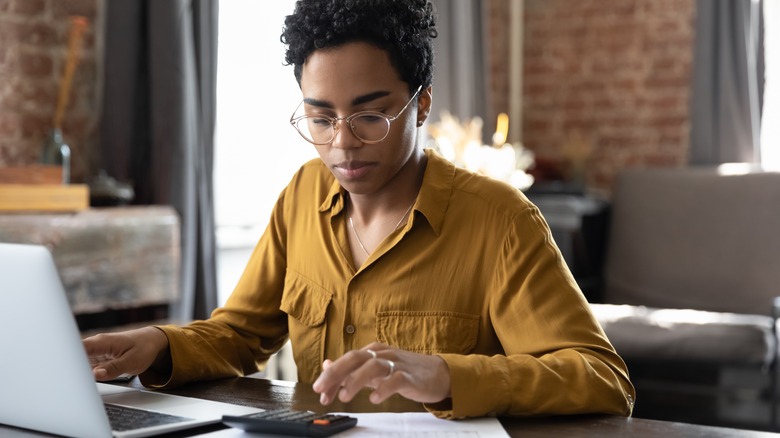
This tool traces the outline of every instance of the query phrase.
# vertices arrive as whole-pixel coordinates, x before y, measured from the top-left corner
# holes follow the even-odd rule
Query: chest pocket
[[[453,312],[417,311],[382,311],[377,313],[377,339],[381,342],[404,350],[427,354],[445,353],[466,354],[473,350],[477,342],[479,326],[479,315],[466,314]]]
[[[325,322],[328,307],[332,299],[332,293],[306,278],[295,272],[288,270],[285,279],[284,291],[281,302],[280,309],[288,314],[288,322],[289,332],[294,358],[298,368],[299,378],[303,381],[313,382],[318,374],[324,354]]]

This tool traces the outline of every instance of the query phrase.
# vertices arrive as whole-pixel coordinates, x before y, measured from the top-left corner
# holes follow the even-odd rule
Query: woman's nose
[[[363,143],[360,139],[356,137],[347,121],[343,119],[336,120],[334,127],[334,137],[332,142],[332,146],[337,148],[346,149],[360,147],[362,147]]]

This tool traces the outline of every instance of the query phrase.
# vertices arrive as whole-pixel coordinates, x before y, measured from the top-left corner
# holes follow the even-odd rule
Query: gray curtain
[[[435,61],[433,88],[433,108],[430,121],[435,122],[440,119],[440,113],[445,110],[462,121],[477,116],[481,117],[485,123],[483,130],[483,141],[490,143],[493,128],[491,120],[496,116],[487,112],[489,91],[486,70],[485,50],[483,1],[479,0],[433,0],[437,16],[438,37],[434,39]]]
[[[741,162],[758,163],[760,159],[760,124],[764,81],[761,7],[761,3],[750,0],[698,0],[692,83],[690,165],[712,165],[728,162]]]
[[[216,260],[212,183],[213,141],[215,118],[217,19],[218,5],[216,0],[112,0],[105,3],[105,52],[103,105],[100,160],[102,168],[119,180],[132,181],[136,192],[135,204],[172,205],[181,217],[181,301],[171,309],[171,316],[184,321],[207,316],[216,306]]]

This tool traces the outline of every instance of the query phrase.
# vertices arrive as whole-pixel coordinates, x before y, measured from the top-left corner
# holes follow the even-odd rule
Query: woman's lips
[[[350,162],[344,162],[336,164],[333,168],[341,175],[348,179],[358,179],[363,177],[369,173],[374,164],[369,162],[361,162],[354,161]]]

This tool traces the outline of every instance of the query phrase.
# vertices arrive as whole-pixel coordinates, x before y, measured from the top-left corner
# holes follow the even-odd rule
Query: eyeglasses
[[[421,84],[410,99],[396,115],[392,116],[376,111],[361,111],[346,117],[332,117],[315,114],[306,114],[296,117],[295,116],[304,101],[300,103],[291,117],[290,122],[304,139],[315,145],[322,145],[331,143],[335,137],[338,129],[337,121],[344,120],[358,139],[365,143],[371,144],[380,142],[386,138],[389,132],[391,123],[398,118],[418,95],[422,87]]]

